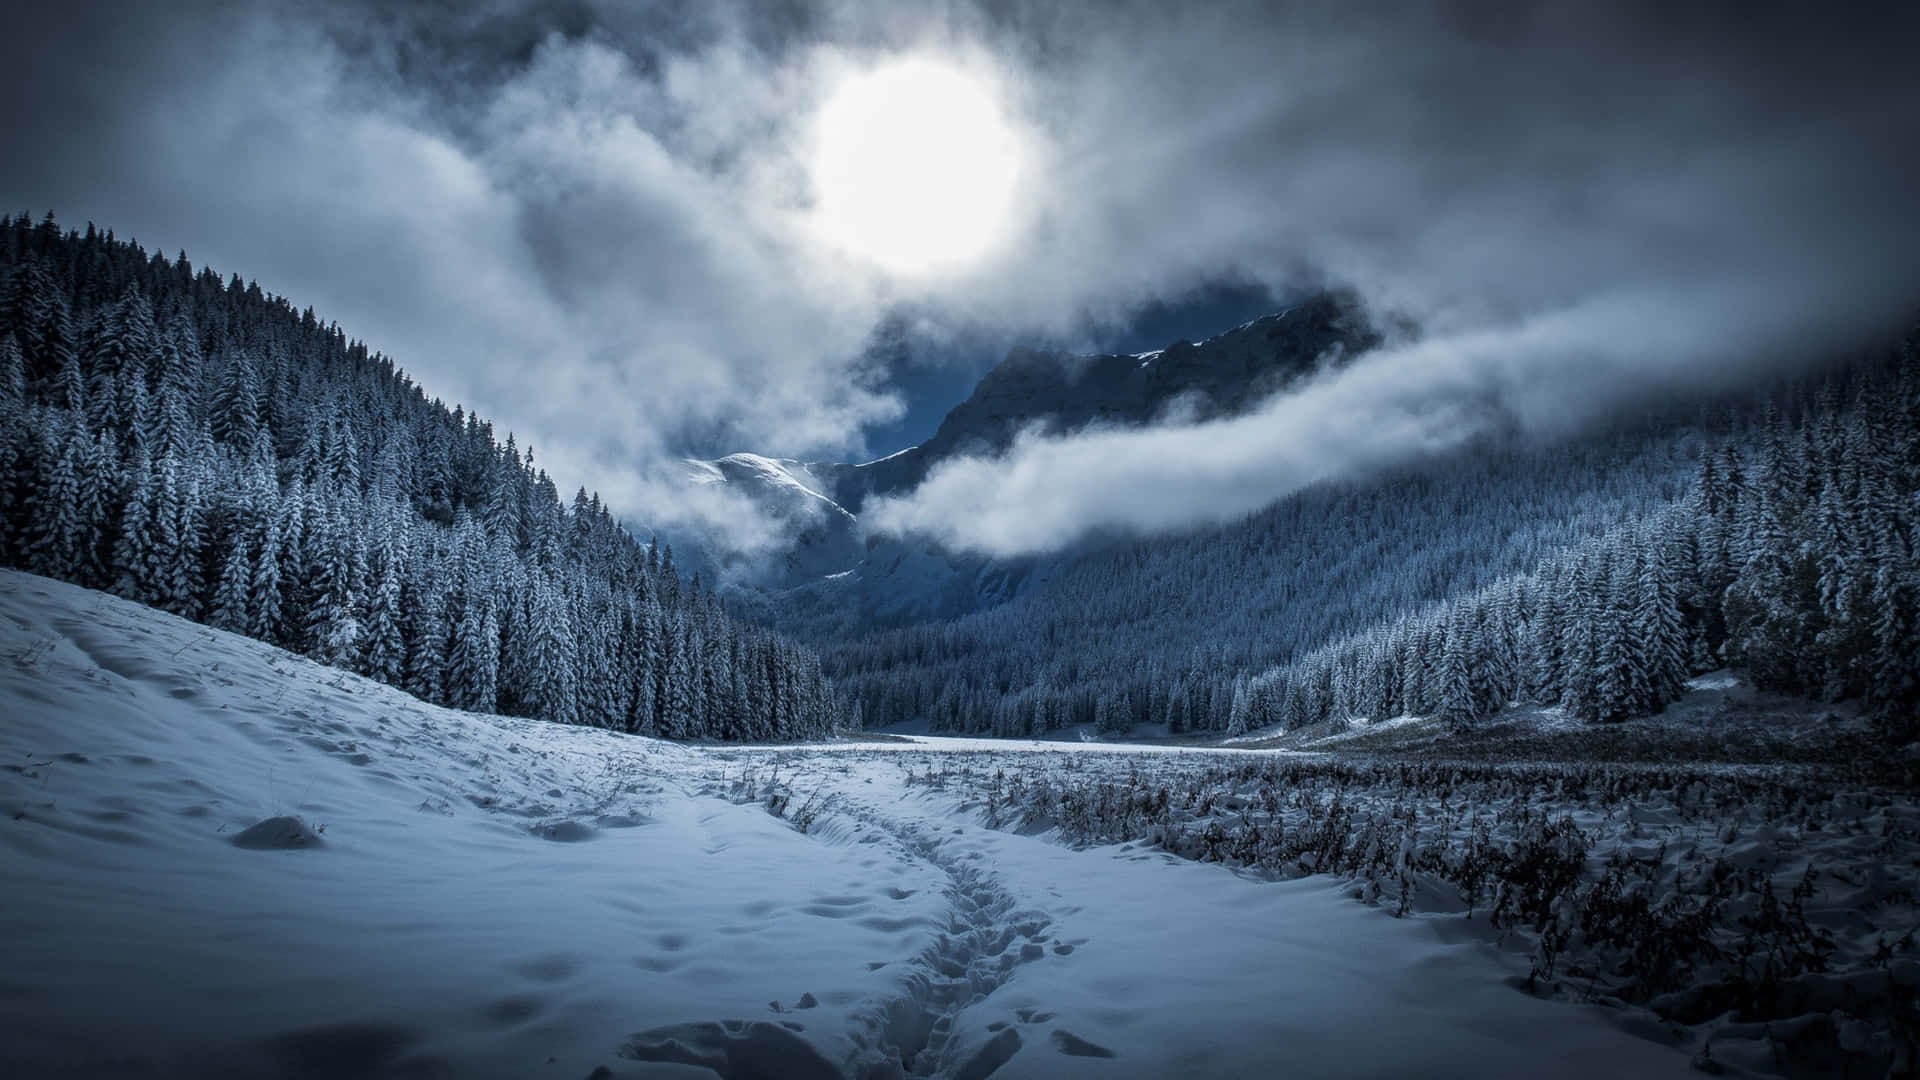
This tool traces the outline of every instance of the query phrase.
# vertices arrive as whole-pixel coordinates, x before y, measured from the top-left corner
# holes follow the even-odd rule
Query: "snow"
[[[993,930],[1047,916],[1052,943],[986,999],[960,1012],[953,1030],[961,1043],[986,1045],[1000,1023],[1018,1033],[1021,1050],[995,1077],[1420,1075],[1525,1076],[1549,1069],[1559,1075],[1678,1075],[1687,1063],[1681,1054],[1619,1032],[1596,1013],[1538,1001],[1510,988],[1485,947],[1445,942],[1428,927],[1355,904],[1336,883],[1319,878],[1275,883],[1240,877],[1143,847],[1118,845],[1077,851],[1039,838],[960,824],[955,799],[920,794],[903,801],[882,782],[899,771],[868,766],[854,775],[874,793],[853,808],[892,818],[911,835],[939,837],[930,855],[986,883],[991,905],[1012,907]],[[1063,1054],[1068,1037],[1112,1052],[1111,1059]]]
[[[718,466],[731,465],[749,476],[755,477],[773,489],[786,491],[818,502],[850,519],[852,515],[819,490],[803,463],[791,460],[778,460],[751,453],[741,452],[718,459],[712,466],[724,476],[724,470]]]
[[[855,464],[853,468],[866,468],[901,456],[920,447],[916,444],[872,460]]]
[[[683,463],[688,469],[687,475],[690,482],[705,485],[725,484],[727,478],[724,472],[712,462],[696,459],[684,459]]]
[[[770,458],[747,452],[738,452],[714,460],[684,459],[691,482],[708,485],[729,483],[729,467],[741,474],[743,478],[760,483],[769,491],[783,492],[852,520],[853,515],[816,488],[817,483],[803,462]]]
[[[1685,1055],[1622,1029],[1611,1011],[1539,1000],[1513,989],[1514,958],[1354,901],[1330,878],[1266,882],[1134,844],[1074,849],[1051,837],[990,829],[958,794],[910,784],[889,743],[795,749],[686,747],[599,731],[448,711],[269,647],[71,586],[0,572],[0,943],[0,1074],[80,1076],[900,1076],[992,1077],[1682,1075]],[[921,738],[912,748],[938,758],[981,746],[971,740]],[[775,778],[798,801],[770,814],[764,798]],[[1112,752],[1102,744],[1047,744],[1040,751]]]
[[[690,1018],[769,1018],[768,1001],[818,1000],[797,1022],[836,1057],[852,1054],[857,1008],[898,995],[906,972],[865,965],[924,949],[944,912],[933,868],[859,846],[812,843],[764,811],[701,793],[698,751],[591,730],[450,712],[260,645],[64,585],[12,573],[0,577],[0,700],[9,719],[0,733],[1,872],[8,884],[0,931],[7,944],[0,1063],[137,1058],[214,1064],[236,1075],[271,1075],[296,1057],[343,1054],[340,1075],[396,1069],[408,1058],[447,1063],[457,1076],[524,1076],[556,1057],[555,1075],[584,1076],[636,1031]],[[295,851],[243,850],[228,839],[265,818],[292,814],[322,830],[322,847]]]
[[[1429,722],[1429,718],[1403,715],[1372,723],[1368,723],[1361,718],[1351,722],[1345,730],[1314,740],[1315,745],[1336,743],[1362,735],[1397,730]]]
[[[882,752],[905,750],[931,750],[952,753],[1002,753],[1013,751],[1030,754],[1087,754],[1149,757],[1167,755],[1297,755],[1299,750],[1160,742],[1150,743],[1120,743],[1091,738],[1067,738],[1075,729],[1051,732],[1047,738],[1013,740],[986,736],[936,735],[910,732],[903,725],[887,729],[890,738],[885,742],[871,745],[854,742],[841,745],[846,749],[858,749]],[[843,747],[830,746],[812,747],[815,751],[834,752]]]
[[[1740,680],[1729,672],[1722,670],[1688,680],[1686,684],[1687,688],[1693,691],[1721,691],[1734,689],[1740,685]]]

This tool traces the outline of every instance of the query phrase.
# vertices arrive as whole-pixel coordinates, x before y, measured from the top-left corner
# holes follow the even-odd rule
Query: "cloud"
[[[13,154],[0,170],[0,193],[13,205],[57,207],[72,224],[83,216],[262,284],[320,312],[390,356],[436,396],[464,403],[520,438],[563,485],[590,484],[648,526],[725,523],[747,547],[772,540],[746,500],[685,487],[680,454],[766,447],[818,455],[862,452],[862,428],[895,417],[902,406],[860,348],[883,303],[876,277],[808,241],[791,187],[789,99],[805,100],[808,70],[772,64],[731,33],[671,55],[630,53],[604,37],[543,33],[543,19],[493,45],[519,57],[446,59],[477,78],[466,87],[410,71],[479,34],[486,23],[449,16],[426,26],[376,24],[407,37],[363,47],[318,16],[237,6],[208,6],[170,21],[140,7],[86,12],[108,26],[99,45],[52,13],[5,96],[38,103],[9,144],[45,146],[44,160]]]
[[[863,347],[901,306],[979,337],[1065,337],[1224,278],[1290,293],[1321,283],[1353,286],[1379,310],[1410,317],[1424,333],[1241,422],[1024,440],[1008,459],[951,464],[883,520],[991,551],[1039,550],[1096,529],[1158,530],[1247,511],[1319,477],[1454,444],[1490,422],[1559,431],[1624,398],[1615,390],[1730,379],[1813,343],[1857,341],[1920,296],[1920,218],[1911,7],[1859,5],[1818,25],[1786,4],[1444,4],[1386,11],[1363,5],[797,2],[793,4],[494,2],[472,6],[60,3],[28,12],[0,48],[7,145],[33,149],[0,159],[0,201],[109,225],[311,305],[397,360],[433,393],[466,403],[522,439],[566,486],[588,482],[645,524],[721,523],[751,548],[778,540],[746,501],[681,483],[680,454],[860,455],[864,431],[901,413],[901,375]],[[910,50],[948,57],[1000,90],[1027,143],[1016,232],[991,260],[935,278],[898,282],[824,247],[809,230],[804,144],[813,110],[843,73]]]
[[[1794,312],[1753,311],[1744,295],[1708,288],[1675,295],[1632,294],[1600,297],[1518,322],[1383,348],[1344,367],[1329,369],[1242,416],[1207,422],[1051,434],[1037,427],[1023,433],[1002,456],[947,459],[909,494],[869,502],[868,525],[883,532],[924,536],[952,548],[1010,557],[1047,552],[1098,534],[1153,534],[1237,519],[1313,483],[1456,449],[1496,429],[1550,437],[1568,433],[1630,405],[1650,403],[1664,395],[1723,387],[1765,366],[1781,367],[1847,332],[1849,319],[1838,316],[1818,329]],[[1750,350],[1739,368],[1723,363],[1729,347]],[[1721,334],[1737,320],[1745,331],[1733,341]]]
[[[914,493],[872,507],[878,529],[927,534],[953,546],[1007,556],[1049,550],[1098,532],[1155,533],[1248,514],[1312,482],[1454,447],[1494,427],[1558,435],[1665,392],[1732,383],[1885,339],[1920,306],[1920,202],[1908,190],[1919,165],[1920,78],[1892,54],[1915,20],[1888,8],[1813,30],[1798,13],[1768,4],[1676,13],[1629,5],[1462,5],[1377,17],[1359,10],[1302,8],[1263,22],[1240,10],[1146,12],[1076,22],[1073,60],[1033,79],[1060,127],[1057,181],[1026,254],[1032,269],[1001,281],[1005,295],[973,302],[1061,310],[1068,296],[1090,308],[1169,293],[1210,267],[1230,266],[1279,286],[1315,282],[1353,286],[1379,314],[1407,317],[1422,330],[1418,342],[1399,342],[1232,421],[1065,435],[1030,433],[1002,456],[946,462]]]

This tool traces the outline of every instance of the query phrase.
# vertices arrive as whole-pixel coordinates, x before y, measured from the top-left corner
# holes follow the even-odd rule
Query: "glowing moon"
[[[832,94],[818,116],[811,175],[816,199],[817,224],[826,241],[896,273],[911,274],[962,266],[979,258],[1002,239],[1009,226],[1020,162],[1019,142],[987,84],[955,68],[926,59],[899,60],[847,80]]]

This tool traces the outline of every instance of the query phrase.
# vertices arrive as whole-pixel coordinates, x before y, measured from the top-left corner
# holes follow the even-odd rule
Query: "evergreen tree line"
[[[1920,719],[1920,566],[1914,558],[1920,527],[1920,359],[1909,341],[1891,369],[1833,376],[1792,424],[1769,402],[1759,432],[1743,447],[1728,443],[1701,452],[1696,480],[1685,500],[1490,587],[1318,650],[1298,662],[1245,682],[1252,709],[1235,727],[1276,723],[1290,727],[1336,719],[1434,714],[1467,725],[1516,702],[1555,706],[1591,723],[1655,714],[1680,696],[1689,678],[1723,666],[1741,669],[1761,688],[1826,701],[1860,699],[1891,733],[1906,738]]]
[[[1157,723],[1172,731],[1234,732],[1339,719],[1441,714],[1468,723],[1513,702],[1559,705],[1592,722],[1650,714],[1677,697],[1689,677],[1727,664],[1748,671],[1759,686],[1831,700],[1860,696],[1885,718],[1913,712],[1916,659],[1913,535],[1920,476],[1920,380],[1909,344],[1892,360],[1781,386],[1795,421],[1759,396],[1732,409],[1675,408],[1554,449],[1503,442],[1390,474],[1313,488],[1245,521],[1175,538],[1125,543],[1074,558],[1013,603],[950,623],[887,629],[824,648],[828,670],[870,724],[925,717],[935,729],[1022,735],[1089,723],[1110,732]]]
[[[1587,541],[1683,496],[1690,481],[1698,418],[1691,412],[1639,420],[1546,450],[1518,439],[1489,439],[1453,457],[1311,488],[1242,520],[1171,537],[1132,540],[1041,560],[1014,601],[955,620],[843,634],[828,628],[785,623],[815,642],[838,689],[861,706],[869,724],[927,717],[937,728],[1019,735],[1086,723],[1117,731],[1139,724],[1168,724],[1173,731],[1225,731],[1232,719],[1236,680],[1288,663],[1322,645],[1531,568],[1551,554]]]
[[[761,740],[820,736],[838,724],[840,707],[814,653],[729,616],[697,577],[683,585],[669,550],[639,542],[584,488],[564,502],[549,475],[477,417],[429,398],[387,359],[237,276],[229,281],[87,227],[84,234],[20,215],[0,232],[0,564],[103,590],[377,679],[438,704],[668,737]]]

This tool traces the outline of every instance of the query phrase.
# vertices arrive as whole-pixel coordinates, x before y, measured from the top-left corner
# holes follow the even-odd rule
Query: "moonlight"
[[[828,97],[817,119],[817,140],[811,168],[820,231],[829,243],[900,275],[962,267],[979,259],[1008,232],[1021,157],[1019,142],[990,86],[955,67],[929,60],[907,58],[847,79]]]

